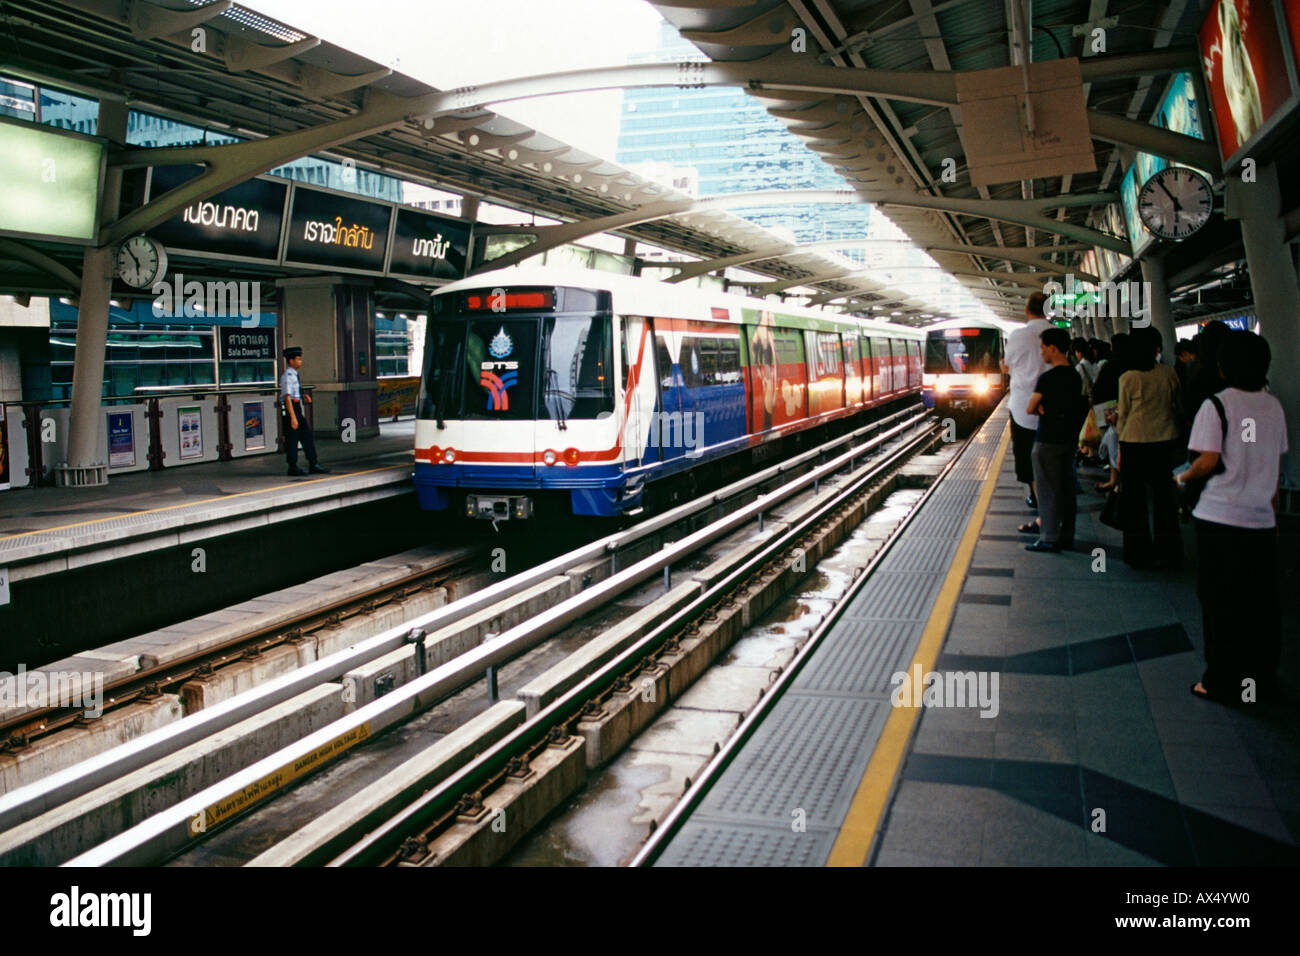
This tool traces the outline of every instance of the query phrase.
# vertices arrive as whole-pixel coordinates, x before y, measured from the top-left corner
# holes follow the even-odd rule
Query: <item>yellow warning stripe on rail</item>
[[[247,809],[302,777],[308,776],[353,747],[365,741],[370,735],[370,722],[365,722],[304,755],[284,765],[267,775],[199,811],[190,821],[190,834],[196,836]]]
[[[920,706],[892,708],[877,744],[856,790],[846,817],[825,865],[858,867],[864,865],[885,811],[889,797],[908,751],[908,746],[920,714]],[[925,627],[915,654],[907,669],[909,673],[919,666],[923,674],[933,670],[946,635],[1000,474],[1010,438],[1009,424],[992,458],[978,498]]]

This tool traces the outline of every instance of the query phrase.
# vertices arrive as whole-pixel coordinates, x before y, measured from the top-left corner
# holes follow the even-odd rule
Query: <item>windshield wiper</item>
[[[438,429],[445,430],[446,426],[444,418],[449,380],[455,377],[460,367],[460,355],[462,344],[458,342],[454,356],[453,361],[449,367],[445,368],[440,386],[439,398],[436,413],[437,417],[436,424]]]
[[[558,389],[558,374],[555,370],[548,367],[547,374],[547,384],[546,397],[556,396],[555,412],[558,430],[568,430],[563,408],[563,400],[569,394]]]

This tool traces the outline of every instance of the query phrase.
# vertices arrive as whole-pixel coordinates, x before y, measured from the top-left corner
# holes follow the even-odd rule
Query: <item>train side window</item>
[[[832,333],[817,333],[817,338],[823,377],[839,377],[841,373],[840,343],[838,334]]]
[[[672,360],[667,346],[665,334],[656,332],[655,337],[655,349],[656,371],[659,381],[661,391],[673,387],[672,370]]]
[[[738,336],[717,339],[718,351],[718,376],[720,384],[736,384],[740,382],[742,377],[740,354],[740,340]]]
[[[710,337],[699,339],[700,373],[700,381],[702,385],[709,386],[720,384],[718,377],[719,370],[718,353],[718,343],[716,339]]]

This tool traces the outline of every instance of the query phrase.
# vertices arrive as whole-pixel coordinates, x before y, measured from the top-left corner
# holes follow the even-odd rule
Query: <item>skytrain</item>
[[[706,482],[733,480],[758,465],[798,451],[919,396],[922,383],[922,334],[901,326],[647,280],[595,272],[520,267],[483,274],[442,287],[432,296],[417,411],[414,482],[423,509],[454,510],[470,518],[519,521],[544,513],[612,518],[683,500]]]

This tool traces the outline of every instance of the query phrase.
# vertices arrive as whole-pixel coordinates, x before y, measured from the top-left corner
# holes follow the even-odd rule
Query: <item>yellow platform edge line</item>
[[[920,715],[920,706],[910,707],[893,707],[853,798],[843,824],[833,845],[826,866],[861,867],[866,861]],[[910,674],[918,665],[924,673],[932,671],[945,638],[1002,468],[1010,438],[1010,429],[1008,424],[993,456],[978,499],[926,624],[916,652],[907,669]]]
[[[211,503],[231,500],[245,496],[261,494],[293,487],[302,487],[308,484],[340,479],[390,470],[394,468],[409,467],[406,463],[370,469],[325,477],[303,482],[284,483],[279,485],[200,500],[195,502],[186,502],[133,513],[129,516],[141,516],[160,513],[181,508],[196,507]],[[91,525],[128,516],[120,514],[77,522],[0,537],[0,541],[4,541]]]

